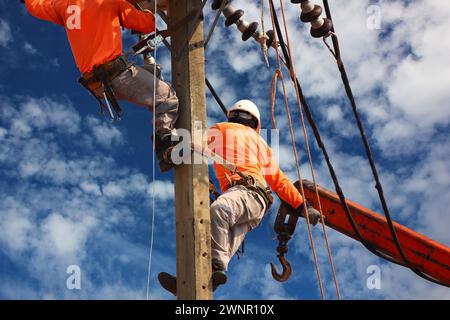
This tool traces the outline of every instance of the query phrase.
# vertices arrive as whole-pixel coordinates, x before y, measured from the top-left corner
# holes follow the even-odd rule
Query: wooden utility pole
[[[177,297],[181,300],[212,300],[210,219],[209,206],[209,177],[207,164],[185,164],[176,167],[175,173],[176,242],[177,266]],[[172,56],[172,83],[180,101],[178,127],[190,130],[193,141],[199,141],[199,136],[206,127],[206,110],[203,23],[198,25],[187,45],[188,35],[190,35],[197,24],[199,20],[190,22],[172,35],[171,42],[174,51],[179,52],[179,57]],[[179,21],[192,11],[201,8],[202,0],[169,0],[169,18],[172,23]]]

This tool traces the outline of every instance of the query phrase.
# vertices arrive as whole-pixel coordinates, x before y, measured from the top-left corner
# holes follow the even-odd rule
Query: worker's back
[[[122,40],[119,16],[117,6],[117,1],[79,0],[69,0],[68,3],[79,3],[81,10],[81,27],[70,29],[70,25],[66,25],[66,30],[71,47],[76,61],[79,68],[82,72],[87,72],[95,65],[99,65],[111,60],[122,54]],[[66,19],[68,18],[66,13]]]
[[[91,71],[94,67],[112,60],[122,54],[122,45],[121,24],[125,27],[147,33],[154,30],[154,19],[153,15],[137,11],[132,5],[125,0],[26,0],[27,7],[30,13],[38,18],[47,20],[56,23],[65,27],[75,60],[78,67],[82,73]]]
[[[267,169],[271,162],[271,151],[262,137],[254,130],[241,124],[226,122],[217,124],[209,129],[209,148],[228,162],[233,163],[240,171],[253,176],[266,186],[266,182],[264,177]],[[228,182],[227,175],[231,174],[219,164],[214,164],[216,175],[224,192],[228,187]],[[241,179],[237,174],[230,177],[233,180]]]
[[[268,183],[273,191],[277,193],[280,198],[295,208],[296,208],[304,201],[298,191],[279,167],[273,156],[273,152],[266,142],[256,130],[238,123],[226,122],[219,123],[211,127],[208,132],[208,143],[209,149],[230,163],[235,164],[239,171],[255,178],[264,185]],[[233,181],[241,179],[238,174],[230,175],[229,171],[218,163],[214,162],[214,167],[217,179],[223,192],[227,190],[230,186],[227,176]]]

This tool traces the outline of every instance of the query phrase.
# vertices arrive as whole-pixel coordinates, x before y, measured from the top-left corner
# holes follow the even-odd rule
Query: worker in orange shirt
[[[227,271],[229,262],[239,248],[248,232],[258,226],[261,222],[265,213],[271,207],[273,200],[270,189],[277,194],[279,198],[294,208],[299,216],[305,217],[304,211],[303,198],[297,189],[279,167],[273,157],[272,151],[260,134],[261,121],[258,107],[252,102],[248,100],[240,100],[228,110],[228,122],[219,123],[211,127],[208,132],[208,151],[213,155],[218,156],[214,160],[214,167],[216,175],[223,193],[213,202],[210,208],[211,221],[212,269],[213,290],[227,282]],[[176,295],[176,278],[166,273],[161,273],[159,277],[160,283],[167,290]],[[320,218],[320,213],[307,203],[309,220],[312,225],[316,225]],[[235,174],[230,172],[229,163],[237,169]]]
[[[108,110],[113,119],[112,107],[120,118],[121,109],[116,100],[124,100],[147,108],[155,114],[155,146],[161,170],[168,171],[172,166],[164,160],[163,154],[173,143],[172,135],[177,135],[174,127],[178,114],[178,99],[174,90],[171,85],[153,76],[154,64],[146,64],[139,66],[130,63],[122,53],[122,40],[121,27],[133,30],[143,34],[147,34],[155,31],[155,18],[150,10],[151,4],[145,0],[138,4],[141,10],[124,0],[21,0],[26,6],[29,13],[37,18],[49,21],[64,27],[77,65],[82,75],[80,81],[97,99],[102,107]],[[103,105],[102,98],[106,101],[107,106]]]

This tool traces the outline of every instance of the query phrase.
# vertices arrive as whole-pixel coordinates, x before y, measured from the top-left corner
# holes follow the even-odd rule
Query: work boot
[[[217,291],[215,290],[221,285],[223,285],[227,283],[227,276],[225,271],[221,270],[216,270],[218,271],[213,271],[212,276],[213,291]]]
[[[162,272],[158,274],[158,280],[163,288],[171,293],[175,296],[177,295],[176,277],[173,276],[165,272]]]
[[[212,260],[212,277],[213,291],[214,291],[221,285],[222,285],[226,284],[227,280],[227,276],[224,268],[220,262]]]
[[[172,141],[172,135],[168,134],[162,136],[157,133],[155,139],[155,151],[157,154],[157,158],[159,162],[159,167],[161,172],[167,172],[171,170],[175,165],[170,158],[173,148],[180,142],[176,141]],[[152,139],[153,142],[153,136]]]
[[[162,272],[158,274],[158,280],[161,286],[166,290],[171,293],[175,296],[177,295],[177,288],[176,277],[173,276],[165,272]],[[213,267],[212,278],[213,292],[221,285],[225,284],[227,281],[227,276],[224,270],[214,270],[214,268]]]

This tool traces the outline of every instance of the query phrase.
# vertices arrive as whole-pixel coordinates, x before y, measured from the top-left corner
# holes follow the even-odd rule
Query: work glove
[[[310,202],[307,202],[307,206],[309,221],[311,225],[315,226],[320,220],[321,215],[319,211],[314,208]],[[304,206],[304,204],[302,204],[296,209],[296,213],[301,217],[306,218]]]

